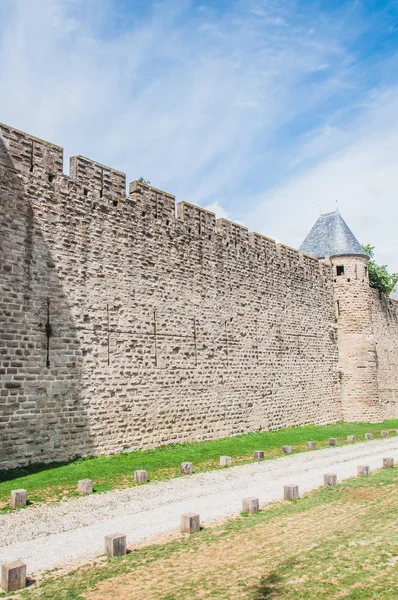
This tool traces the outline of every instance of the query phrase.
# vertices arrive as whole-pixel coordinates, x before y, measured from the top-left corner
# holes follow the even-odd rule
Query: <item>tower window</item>
[[[344,266],[341,265],[336,267],[336,272],[337,276],[340,276],[344,275]]]

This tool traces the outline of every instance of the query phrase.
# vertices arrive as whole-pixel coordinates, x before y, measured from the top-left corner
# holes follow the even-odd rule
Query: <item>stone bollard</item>
[[[223,467],[230,467],[232,463],[232,461],[231,457],[227,456],[221,456],[220,459],[220,466]]]
[[[264,451],[254,451],[254,460],[260,460],[264,459],[265,454]]]
[[[373,434],[371,433],[365,433],[365,439],[370,440],[374,439],[373,438]]]
[[[193,464],[190,462],[182,462],[180,466],[180,470],[181,474],[187,475],[191,475],[193,472]]]
[[[381,437],[385,438],[389,437],[389,431],[387,430],[382,430],[381,433]]]
[[[310,450],[315,450],[316,446],[316,442],[312,441],[308,441],[306,445],[307,445],[307,449]]]
[[[2,564],[1,581],[1,585],[2,589],[6,592],[11,592],[16,591],[22,589],[26,587],[26,564],[19,560],[11,562]]]
[[[146,483],[148,480],[148,472],[144,470],[136,470],[134,473],[134,482],[139,484]]]
[[[189,513],[181,515],[181,532],[190,534],[195,533],[200,531],[200,515],[193,513]]]
[[[352,435],[348,435],[347,438],[347,442],[352,443],[356,442],[356,436]]]
[[[383,458],[383,468],[393,468],[394,466],[394,458],[390,457],[386,457],[388,458]]]
[[[287,445],[286,445],[282,447],[282,450],[284,454],[290,454],[292,451],[292,447]]]
[[[259,512],[259,499],[254,497],[247,497],[242,500],[242,512],[250,514],[254,514]]]
[[[126,535],[118,533],[114,534],[110,534],[105,536],[105,554],[109,557],[116,557],[121,556],[126,554]]]
[[[328,473],[324,474],[324,487],[333,487],[336,485],[337,479],[337,475],[332,473]]]
[[[12,490],[11,492],[10,499],[10,503],[12,508],[20,508],[18,507],[26,506],[27,502],[27,494],[26,490],[20,489],[16,489],[18,490]]]
[[[357,470],[358,476],[364,477],[365,476],[369,476],[370,474],[370,466],[359,465],[358,467],[357,465]]]
[[[288,485],[284,485],[284,499],[287,500],[295,500],[299,498],[299,486],[294,484],[286,484]]]
[[[328,441],[329,446],[337,446],[338,444],[337,439],[335,438],[330,438]]]
[[[92,480],[88,479],[78,480],[78,492],[83,495],[86,494],[91,494],[93,489],[92,484]]]

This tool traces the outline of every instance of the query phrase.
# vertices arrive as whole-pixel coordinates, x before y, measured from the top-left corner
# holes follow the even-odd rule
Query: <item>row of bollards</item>
[[[10,504],[12,508],[19,508],[27,505],[27,491],[22,489],[18,489],[11,492]],[[93,485],[92,480],[88,479],[78,480],[78,490],[79,494],[84,495],[91,494],[93,490]],[[134,473],[134,482],[138,484],[148,483],[148,472],[145,470],[136,470]],[[180,466],[180,472],[184,475],[191,475],[193,472],[193,464],[190,462],[183,462]],[[221,456],[219,464],[223,468],[232,466],[232,458],[229,456]],[[253,457],[256,462],[264,459],[265,455],[264,451],[256,450]],[[292,454],[292,446],[288,445],[283,445],[281,451],[285,454]],[[316,450],[316,441],[310,441],[306,443],[307,450]],[[353,435],[347,435],[347,443],[356,443],[356,436]],[[336,438],[330,438],[328,441],[329,446],[337,446],[338,442]],[[381,430],[381,437],[385,438],[389,436],[389,430]],[[374,439],[372,433],[365,433],[365,439],[370,440]],[[396,431],[398,435],[398,430]]]
[[[3,564],[1,574],[1,586],[6,593],[16,591],[26,587],[26,577],[27,569],[26,564],[18,560]],[[105,536],[105,554],[109,557],[117,557],[127,554],[127,538],[125,534],[116,533]],[[200,515],[195,513],[182,514],[180,528],[182,533],[192,534],[200,531]],[[260,509],[259,498],[253,497],[247,497],[242,500],[242,512],[252,515],[258,513]],[[284,489],[284,500],[291,501],[299,499],[299,486],[295,484],[285,484]],[[334,487],[337,482],[337,475],[333,473],[325,473],[323,485],[327,487]],[[15,490],[10,494],[14,502],[26,502],[26,490]],[[370,475],[371,470],[369,465],[357,465],[357,475],[361,477]],[[91,493],[86,490],[92,490],[92,480],[80,480],[78,487],[82,489],[82,493]],[[136,471],[134,479],[137,483],[147,482],[147,471]],[[383,468],[394,468],[394,458],[386,456],[383,460]],[[181,463],[181,473],[192,474],[192,463]],[[220,457],[225,460],[231,457]]]

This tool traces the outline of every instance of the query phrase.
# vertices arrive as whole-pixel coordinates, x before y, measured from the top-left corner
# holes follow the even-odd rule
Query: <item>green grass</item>
[[[155,545],[133,551],[127,556],[81,567],[63,577],[52,574],[41,582],[20,594],[22,600],[84,600],[89,594],[90,600],[107,598],[137,600],[231,600],[317,600],[321,598],[358,600],[398,598],[398,505],[396,499],[398,469],[384,469],[366,478],[354,478],[332,488],[320,488],[296,502],[277,502],[257,514],[230,520],[223,525],[162,545]]]
[[[247,463],[253,461],[253,450],[264,450],[266,460],[281,455],[281,446],[286,445],[293,445],[293,452],[306,451],[306,442],[312,440],[317,442],[317,448],[326,447],[329,437],[336,437],[340,444],[346,443],[347,434],[357,435],[357,441],[364,441],[365,432],[374,432],[375,438],[380,437],[380,429],[393,429],[391,435],[396,435],[395,431],[398,427],[398,420],[377,424],[355,423],[342,423],[324,426],[307,426],[268,432],[259,432],[211,441],[164,446],[157,449],[75,460],[67,464],[34,465],[30,467],[0,471],[0,512],[11,510],[8,505],[10,490],[21,488],[27,490],[30,503],[38,503],[56,501],[77,495],[76,488],[78,479],[88,478],[93,480],[94,492],[101,492],[133,486],[132,476],[135,469],[147,469],[151,481],[160,480],[180,476],[179,468],[182,461],[191,461],[194,466],[194,472],[207,471],[219,468],[219,455],[227,455],[232,457],[234,465]]]

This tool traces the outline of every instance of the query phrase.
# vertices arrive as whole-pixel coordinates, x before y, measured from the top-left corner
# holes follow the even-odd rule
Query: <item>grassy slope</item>
[[[346,435],[352,434],[357,436],[357,441],[363,441],[365,432],[374,432],[375,438],[380,437],[380,429],[394,430],[391,435],[396,435],[395,430],[398,426],[398,420],[381,424],[343,423],[325,426],[309,426],[280,430],[273,432],[260,432],[212,441],[166,446],[152,450],[142,451],[77,460],[63,465],[38,465],[30,467],[0,472],[0,512],[9,510],[8,505],[10,490],[19,488],[26,489],[30,503],[54,501],[77,495],[76,488],[78,479],[88,478],[93,480],[94,491],[99,492],[133,486],[132,475],[135,469],[146,469],[151,481],[180,476],[179,467],[182,461],[192,461],[196,472],[219,468],[219,455],[232,456],[234,465],[253,461],[253,450],[264,450],[268,459],[280,456],[282,445],[293,445],[293,452],[306,451],[306,441],[313,440],[317,442],[317,448],[326,447],[329,437],[336,437],[341,444],[346,442]]]
[[[293,503],[281,502],[273,504],[258,514],[231,520],[221,526],[163,545],[156,545],[134,551],[124,557],[86,566],[61,577],[52,576],[21,594],[23,600],[98,600],[106,598],[137,600],[232,600],[269,600],[282,598],[286,600],[316,600],[320,598],[360,600],[375,598],[387,600],[398,597],[398,504],[396,499],[398,469],[387,469],[372,474],[369,478],[352,479],[331,489],[320,488],[302,499]]]

